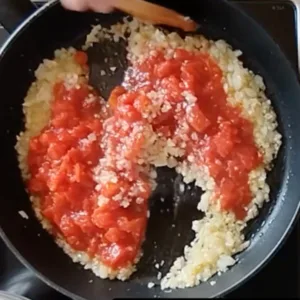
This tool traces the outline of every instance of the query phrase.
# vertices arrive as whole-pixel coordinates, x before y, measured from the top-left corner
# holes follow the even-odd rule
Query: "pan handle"
[[[9,33],[13,32],[16,27],[35,10],[36,10],[36,6],[29,0],[0,0],[0,23]]]

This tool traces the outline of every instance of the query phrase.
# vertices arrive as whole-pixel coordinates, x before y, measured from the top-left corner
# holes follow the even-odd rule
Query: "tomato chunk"
[[[200,109],[198,105],[195,104],[187,108],[187,120],[190,125],[198,132],[201,133],[205,131],[210,125],[211,124],[209,120],[208,120]]]
[[[86,53],[82,51],[76,51],[75,56],[74,55],[75,60],[78,64],[83,65],[87,64],[88,58],[88,57]]]
[[[114,110],[117,105],[118,99],[118,97],[125,93],[127,91],[121,86],[116,86],[112,91],[109,98],[108,103],[110,107],[110,108]]]
[[[177,60],[168,60],[158,64],[155,68],[155,76],[156,74],[157,78],[161,78],[168,77],[174,74],[179,72],[181,65]]]

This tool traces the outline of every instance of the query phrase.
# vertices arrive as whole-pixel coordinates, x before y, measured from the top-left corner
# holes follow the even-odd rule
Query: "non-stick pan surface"
[[[192,240],[191,221],[201,216],[196,207],[201,191],[191,186],[183,196],[177,187],[182,179],[173,172],[165,169],[159,169],[159,187],[150,200],[151,216],[148,226],[147,238],[144,247],[144,255],[138,266],[138,270],[128,282],[102,280],[94,276],[92,272],[84,270],[80,265],[76,264],[58,248],[51,238],[41,227],[34,215],[19,172],[16,154],[14,147],[17,135],[23,127],[22,102],[29,86],[34,79],[34,71],[43,58],[50,58],[56,48],[72,46],[80,47],[93,24],[99,23],[109,25],[119,20],[120,14],[105,15],[92,13],[77,13],[65,10],[56,2],[50,2],[36,12],[18,27],[0,51],[0,78],[1,182],[0,232],[3,239],[20,260],[48,284],[61,292],[74,299],[102,300],[127,297],[170,298],[175,297],[200,298],[221,296],[233,289],[255,274],[280,246],[290,230],[299,210],[300,188],[300,140],[298,136],[300,129],[300,90],[296,75],[278,46],[257,24],[234,6],[225,1],[213,0],[190,1],[178,6],[172,0],[159,2],[193,18],[201,24],[200,32],[213,39],[223,38],[234,47],[243,51],[243,60],[247,66],[265,79],[268,95],[271,99],[277,115],[283,140],[283,145],[268,180],[271,187],[271,202],[265,205],[260,214],[248,227],[246,233],[252,244],[247,250],[238,256],[240,262],[221,276],[214,276],[215,286],[207,282],[194,288],[175,290],[168,293],[162,292],[159,287],[147,288],[147,282],[157,282],[157,272],[154,266],[156,261],[165,260],[162,272],[166,272],[176,257],[181,254],[185,244]],[[29,7],[24,1],[0,0],[0,21],[10,29]],[[101,59],[95,59],[97,48],[89,54],[94,68],[101,64]],[[17,211],[24,210],[29,216],[28,220],[21,218]],[[174,198],[179,198],[179,206],[174,216]],[[10,6],[10,18],[6,18],[5,4]],[[108,86],[97,86],[101,89],[108,89],[111,81],[107,80]],[[163,203],[157,200],[162,196],[167,200]],[[121,53],[117,58],[122,62]],[[20,10],[20,3],[24,4]],[[174,222],[175,228],[171,227]]]

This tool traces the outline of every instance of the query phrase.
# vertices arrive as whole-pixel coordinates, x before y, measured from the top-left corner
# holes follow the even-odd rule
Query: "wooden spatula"
[[[115,8],[120,10],[135,17],[152,23],[153,24],[167,25],[179,28],[185,31],[195,31],[198,26],[194,21],[181,15],[173,10],[142,0],[117,0],[114,4]]]

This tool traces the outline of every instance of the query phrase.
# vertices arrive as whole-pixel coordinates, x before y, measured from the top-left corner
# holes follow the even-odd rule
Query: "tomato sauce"
[[[83,251],[93,257],[98,256],[102,262],[114,269],[127,266],[136,259],[143,241],[147,222],[148,201],[152,187],[149,175],[140,170],[139,157],[145,142],[144,132],[150,124],[156,132],[171,139],[185,150],[183,159],[187,159],[200,166],[207,166],[216,183],[215,199],[219,199],[221,209],[234,212],[238,218],[243,218],[246,213],[245,208],[252,199],[248,183],[248,174],[263,161],[254,142],[252,124],[241,116],[241,110],[228,105],[222,83],[222,72],[215,62],[206,54],[195,54],[177,48],[172,59],[166,59],[162,52],[157,52],[141,64],[133,65],[125,77],[124,86],[118,86],[112,92],[108,102],[108,107],[102,103],[96,92],[83,80],[71,88],[59,81],[54,87],[50,121],[40,134],[30,140],[28,164],[31,177],[28,183],[29,192],[40,197],[40,207],[42,215],[52,224],[54,234],[62,236],[73,249]],[[159,93],[166,108],[148,118],[153,104],[149,92]],[[75,61],[88,70],[86,53],[78,52],[74,56]]]
[[[130,73],[126,78],[125,86],[129,86],[141,95],[134,100],[142,98],[143,106],[134,103],[131,107],[135,114],[151,100],[144,96],[147,92],[154,91],[162,95],[163,101],[169,104],[170,109],[162,112],[151,122],[155,130],[176,141],[177,145],[184,144],[185,154],[183,159],[190,157],[200,166],[207,166],[210,174],[214,179],[216,184],[215,198],[220,200],[220,206],[222,210],[231,211],[240,219],[244,218],[246,214],[246,208],[252,197],[248,182],[249,173],[262,163],[262,158],[254,142],[252,123],[241,116],[241,109],[228,104],[222,82],[222,71],[208,54],[189,52],[178,48],[171,59],[165,59],[163,53],[159,51],[141,64],[134,66]],[[131,100],[133,91],[126,93]]]
[[[147,179],[137,174],[133,164],[131,173],[127,170],[127,174],[117,173],[117,178],[112,182],[108,182],[99,188],[93,177],[93,170],[106,155],[100,145],[101,140],[105,141],[108,146],[107,151],[112,159],[117,158],[114,154],[122,135],[126,136],[127,132],[120,132],[116,139],[112,136],[105,139],[105,128],[109,122],[115,124],[113,117],[107,111],[94,90],[89,87],[87,83],[83,81],[71,88],[67,88],[63,82],[58,82],[53,89],[54,98],[51,107],[51,120],[39,135],[31,139],[28,157],[28,162],[31,178],[28,183],[30,193],[39,196],[41,213],[52,225],[54,234],[60,234],[73,249],[86,252],[92,257],[96,255],[100,258],[102,262],[114,269],[128,266],[138,255],[145,230],[147,215],[147,202],[151,189]],[[114,201],[113,197],[119,193],[121,188],[123,192],[122,197],[128,198],[128,207],[122,207],[118,201]],[[87,69],[87,56],[82,52],[77,52],[73,58]],[[138,150],[138,146],[128,145],[128,159],[132,158]],[[134,194],[128,195],[131,187],[139,187]],[[116,170],[116,161],[110,166],[110,170]],[[107,200],[101,203],[99,199]]]

